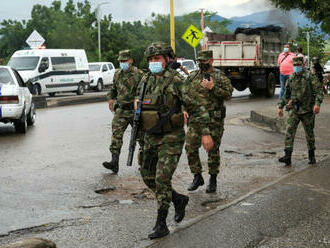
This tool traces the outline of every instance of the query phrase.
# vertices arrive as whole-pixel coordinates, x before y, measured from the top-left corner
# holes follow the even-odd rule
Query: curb
[[[107,101],[107,99],[106,94],[102,95],[89,95],[77,96],[53,98],[48,98],[45,96],[33,96],[33,102],[34,102],[37,109],[46,108],[75,105],[82,104],[94,103]]]
[[[2,246],[0,246],[0,248],[56,248],[56,244],[51,241],[45,239],[39,238],[28,238],[30,239],[26,239],[16,242]]]
[[[269,188],[277,184],[281,181],[287,179],[287,178],[295,176],[307,170],[313,168],[310,166],[306,166],[308,167],[303,168],[300,170],[289,173],[279,178],[274,181],[267,184],[257,189],[251,191],[227,204],[218,207],[194,218],[187,221],[184,221],[184,223],[180,224],[180,226],[173,228],[169,228],[171,233],[169,234],[173,234],[184,230],[204,220],[205,219],[210,217],[222,211],[243,201],[252,195],[256,194]],[[145,246],[149,248],[155,247],[158,247],[158,243],[159,245],[163,239],[158,239],[160,240],[154,241],[152,244]],[[322,162],[323,160],[322,161],[318,161],[318,163]],[[324,160],[327,159],[326,157]]]
[[[272,130],[280,133],[285,132],[285,128],[286,120],[285,118],[279,118],[274,115],[266,114],[261,112],[251,111],[250,114],[250,121],[256,124],[261,124],[261,125],[269,127]]]

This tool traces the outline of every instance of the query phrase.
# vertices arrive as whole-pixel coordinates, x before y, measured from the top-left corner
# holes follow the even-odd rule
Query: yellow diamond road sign
[[[193,25],[190,25],[183,35],[182,38],[183,39],[190,45],[193,47],[195,47],[197,46],[204,35],[198,28]]]

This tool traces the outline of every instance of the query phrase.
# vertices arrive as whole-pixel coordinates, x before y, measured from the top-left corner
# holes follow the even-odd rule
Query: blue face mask
[[[129,63],[127,62],[120,62],[120,67],[122,70],[127,71],[129,68]]]
[[[162,72],[163,71],[162,62],[149,62],[149,69],[151,72],[152,73],[157,74]]]
[[[294,66],[293,68],[295,73],[299,73],[302,72],[302,66]]]
[[[285,47],[284,50],[284,52],[289,52],[289,48]]]

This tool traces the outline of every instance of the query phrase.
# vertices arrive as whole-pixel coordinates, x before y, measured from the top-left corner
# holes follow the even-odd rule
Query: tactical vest
[[[174,75],[170,76],[164,81],[160,91],[156,93],[148,94],[144,96],[141,119],[142,119],[142,126],[144,130],[149,134],[163,134],[171,132],[184,126],[184,121],[183,114],[181,111],[181,103],[177,96],[173,96],[172,94],[165,93],[168,87],[172,82]]]

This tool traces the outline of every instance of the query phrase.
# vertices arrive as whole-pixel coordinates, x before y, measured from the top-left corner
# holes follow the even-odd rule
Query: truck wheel
[[[275,76],[272,72],[268,74],[267,81],[267,88],[265,90],[265,96],[270,98],[274,96],[276,85],[276,81]]]
[[[97,84],[96,89],[98,92],[102,91],[103,87],[103,84],[101,79],[98,79],[98,80]]]
[[[239,81],[241,82],[232,82],[233,87],[237,90],[240,91],[244,91],[247,87],[247,83],[243,82]]]
[[[27,124],[28,126],[32,126],[35,122],[36,118],[36,114],[35,107],[34,103],[31,103],[31,107],[27,117]]]
[[[252,94],[253,95],[257,97],[263,96],[264,94],[263,89],[260,89],[250,86],[249,89]]]
[[[79,95],[83,95],[84,93],[84,85],[83,84],[79,84],[78,87],[76,94]]]
[[[16,132],[21,133],[26,133],[27,129],[27,118],[25,113],[25,109],[24,107],[21,118],[18,120],[14,122],[14,124]]]
[[[54,97],[56,93],[54,92],[50,93],[47,94],[51,97]]]

